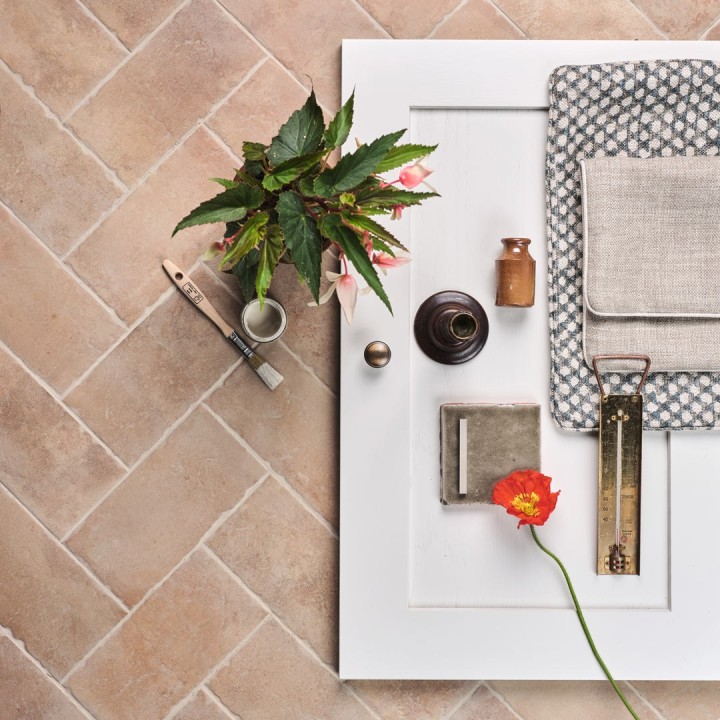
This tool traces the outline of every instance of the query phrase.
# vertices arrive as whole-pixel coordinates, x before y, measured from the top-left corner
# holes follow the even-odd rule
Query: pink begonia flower
[[[389,268],[394,268],[403,266],[410,262],[411,258],[404,256],[398,256],[394,257],[387,253],[383,252],[375,252],[371,258],[372,263],[375,265],[386,275]]]
[[[399,175],[399,181],[406,189],[413,189],[422,182],[423,182],[426,177],[430,175],[432,171],[426,168],[419,162],[414,164],[403,169]]]
[[[326,277],[332,283],[329,289],[319,298],[318,305],[326,303],[332,296],[336,292],[344,314],[348,324],[352,323],[358,292],[358,287],[355,278],[347,272],[342,274],[326,271]]]
[[[407,206],[399,204],[394,206],[393,207],[391,215],[391,220],[397,220],[401,219],[403,211]]]

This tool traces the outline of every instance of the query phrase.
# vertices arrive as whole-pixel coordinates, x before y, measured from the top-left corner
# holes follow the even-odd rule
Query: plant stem
[[[635,720],[639,720],[638,716],[630,705],[602,659],[595,645],[588,627],[586,623],[578,600],[569,576],[563,564],[560,559],[545,547],[540,541],[533,525],[529,525],[530,530],[534,540],[540,549],[554,560],[560,568],[563,574],[569,589],[576,611],[578,619],[594,656],[617,694],[629,712]]]

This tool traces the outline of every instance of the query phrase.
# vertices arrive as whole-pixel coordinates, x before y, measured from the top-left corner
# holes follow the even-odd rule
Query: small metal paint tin
[[[241,326],[245,334],[253,340],[263,343],[274,341],[282,335],[287,325],[287,315],[283,306],[275,300],[266,297],[262,308],[258,299],[254,299],[244,306],[241,316]]]

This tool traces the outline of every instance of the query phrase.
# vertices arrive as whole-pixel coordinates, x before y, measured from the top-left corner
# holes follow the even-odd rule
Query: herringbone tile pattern
[[[419,0],[406,4],[391,0],[2,0],[0,11],[0,714],[1,720],[139,720],[300,719],[609,720],[623,713],[605,683],[339,682],[337,677],[338,367],[336,307],[309,309],[289,267],[272,289],[290,311],[291,329],[268,353],[287,381],[270,397],[236,354],[168,283],[159,264],[166,255],[192,271],[223,314],[237,318],[239,303],[234,288],[198,260],[214,229],[196,228],[170,240],[174,223],[212,190],[208,177],[227,176],[238,165],[241,140],[269,141],[273,130],[306,95],[312,82],[328,115],[339,107],[340,40],[346,38],[714,38],[720,36],[720,1],[612,0]],[[690,720],[720,716],[720,685],[639,683],[630,692],[647,720]]]

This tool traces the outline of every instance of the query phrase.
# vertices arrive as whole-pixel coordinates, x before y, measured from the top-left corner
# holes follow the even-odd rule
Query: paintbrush
[[[251,348],[219,314],[194,281],[174,264],[166,258],[163,262],[163,267],[176,286],[201,312],[215,324],[225,337],[239,349],[247,360],[249,365],[266,385],[273,391],[282,382],[283,378],[265,359]]]

